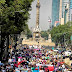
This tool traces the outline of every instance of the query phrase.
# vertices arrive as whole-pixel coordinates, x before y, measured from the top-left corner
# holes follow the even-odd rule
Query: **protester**
[[[30,71],[35,72],[66,72],[67,70],[67,68],[64,64],[63,59],[65,59],[65,55],[63,54],[64,55],[57,53],[55,53],[52,48],[51,50],[47,49],[46,49],[40,46],[34,45],[36,46],[32,45],[34,46],[30,45],[26,45],[24,46],[23,46],[19,49],[12,49],[12,53],[9,53],[8,63],[5,65],[4,63],[4,66],[0,66],[0,72],[2,71],[3,72],[25,72],[23,71],[28,72],[32,72]]]

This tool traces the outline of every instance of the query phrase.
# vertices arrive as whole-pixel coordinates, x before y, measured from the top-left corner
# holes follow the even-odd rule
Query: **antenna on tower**
[[[51,18],[48,16],[49,27],[50,31],[52,29],[51,22]]]

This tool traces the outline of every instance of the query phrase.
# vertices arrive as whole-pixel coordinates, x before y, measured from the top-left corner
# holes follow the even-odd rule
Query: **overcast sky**
[[[48,15],[51,19],[51,15],[52,5],[52,0],[40,0],[40,6],[41,4],[40,11],[40,21],[39,25],[42,31],[43,30],[47,30],[49,27],[48,18],[49,20]],[[30,16],[31,19],[29,19],[28,24],[29,28],[32,28],[30,27],[34,28],[36,25],[36,8],[37,0],[35,0],[32,4],[32,10],[30,12],[31,15]]]

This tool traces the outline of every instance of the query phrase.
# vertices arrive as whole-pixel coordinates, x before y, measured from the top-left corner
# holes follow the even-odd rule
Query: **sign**
[[[72,42],[72,34],[70,39],[71,39]]]

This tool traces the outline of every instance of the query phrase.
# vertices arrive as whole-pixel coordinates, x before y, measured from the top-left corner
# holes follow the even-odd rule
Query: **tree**
[[[1,50],[1,54],[0,55],[1,55],[3,51],[2,51],[4,44],[5,38],[7,38],[8,42],[9,42],[9,35],[12,34],[20,34],[21,32],[21,31],[25,30],[26,25],[27,27],[27,22],[29,18],[29,12],[31,9],[31,2],[32,4],[33,0],[0,0],[0,18],[1,32],[1,38],[2,36],[1,41],[1,47],[2,45]],[[7,46],[9,46],[9,43],[8,44]]]
[[[64,43],[64,42],[68,44],[70,44],[70,37],[72,33],[72,22],[68,22],[68,23],[64,25],[60,25],[56,27],[53,28],[50,33],[51,33],[52,39],[55,43],[65,44]]]
[[[0,4],[2,9],[1,9],[1,14],[0,15],[1,15],[1,23],[3,25],[2,27],[2,33],[7,34],[9,33],[9,34],[13,34],[13,33],[20,33],[22,30],[24,30],[24,26],[26,26],[27,20],[29,19],[29,13],[28,12],[31,10],[31,3],[33,0],[4,0],[4,2]],[[24,12],[17,12],[23,10]],[[4,23],[5,25],[3,25]],[[5,3],[4,2],[5,2]]]
[[[28,27],[28,26],[27,24],[24,31],[23,31],[27,36],[28,39],[32,37],[32,33]]]
[[[41,31],[41,35],[44,39],[45,38],[46,41],[48,39],[48,35],[47,31]]]

